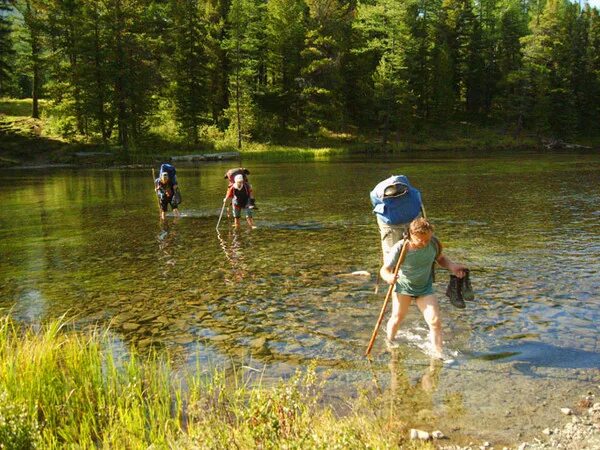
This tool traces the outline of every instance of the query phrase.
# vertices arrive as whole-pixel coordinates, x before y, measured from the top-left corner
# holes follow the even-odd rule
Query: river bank
[[[544,430],[544,436],[530,443],[519,443],[516,435],[513,442],[496,445],[487,441],[473,442],[466,446],[452,444],[452,432],[417,430],[387,414],[387,409],[377,402],[349,401],[342,415],[321,402],[322,388],[327,379],[317,375],[311,365],[291,378],[274,385],[262,385],[260,370],[242,364],[230,370],[207,367],[182,372],[173,367],[168,353],[155,352],[141,356],[133,347],[125,354],[116,355],[107,350],[113,337],[109,329],[74,330],[71,323],[53,321],[37,329],[23,328],[6,316],[0,319],[0,418],[0,441],[11,448],[60,448],[71,445],[140,448],[154,445],[181,448],[306,448],[343,448],[480,449],[507,448],[532,449],[562,448],[569,449],[594,449],[600,446],[600,403],[596,402],[599,392],[588,392],[576,406],[561,411],[569,422],[564,427]]]
[[[233,143],[222,138],[205,140],[197,145],[188,145],[179,141],[177,137],[150,134],[134,148],[126,149],[116,145],[83,141],[76,136],[66,137],[55,131],[50,118],[32,119],[29,115],[29,100],[1,99],[0,104],[0,167],[61,165],[110,167],[128,165],[149,165],[194,155],[198,158],[188,158],[190,163],[230,158],[223,156],[239,152],[239,159],[262,161],[308,161],[356,155],[387,155],[422,152],[472,152],[478,154],[503,151],[589,151],[600,145],[597,141],[579,140],[572,144],[554,139],[545,139],[528,132],[515,133],[505,128],[490,127],[464,122],[449,124],[443,127],[430,127],[413,134],[395,137],[393,141],[383,145],[376,136],[357,136],[324,132],[318,136],[299,139],[283,144],[250,142],[244,143],[241,150]]]

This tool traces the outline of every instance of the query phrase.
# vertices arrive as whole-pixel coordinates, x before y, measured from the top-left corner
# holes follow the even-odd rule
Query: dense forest
[[[502,126],[512,130],[526,129],[557,137],[598,134],[600,126],[600,18],[598,9],[564,0],[77,0],[0,0],[0,95],[33,98],[33,117],[40,116],[38,101],[45,98],[61,134],[129,147],[148,137],[151,127],[163,126],[186,143],[195,144],[215,133],[225,133],[238,145],[247,140],[285,142],[297,136],[310,136],[323,131],[378,136],[383,142],[418,131],[421,127],[460,121]]]

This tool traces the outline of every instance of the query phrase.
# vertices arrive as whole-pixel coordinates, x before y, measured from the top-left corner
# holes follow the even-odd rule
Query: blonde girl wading
[[[406,242],[407,248],[406,257],[399,270],[395,279],[393,271],[400,254],[404,239],[395,244],[385,258],[385,262],[380,271],[381,277],[389,284],[394,284],[392,314],[387,324],[387,343],[391,345],[413,299],[421,312],[429,327],[431,344],[433,356],[437,358],[443,358],[442,347],[442,324],[439,307],[433,288],[433,265],[436,261],[440,266],[447,269],[459,278],[463,277],[467,268],[463,265],[453,262],[441,252],[441,246],[437,240],[433,238],[434,226],[424,218],[417,218],[409,225],[409,237]]]

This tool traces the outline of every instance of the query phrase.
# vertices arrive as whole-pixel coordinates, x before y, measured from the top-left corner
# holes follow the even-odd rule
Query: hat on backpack
[[[374,208],[373,211],[382,222],[389,225],[408,224],[421,213],[421,195],[419,191],[411,185],[407,177],[403,175],[394,175],[378,183],[370,193],[371,202]]]
[[[404,195],[408,192],[408,186],[402,183],[398,182],[398,183],[391,184],[385,187],[383,191],[383,198],[398,197]]]

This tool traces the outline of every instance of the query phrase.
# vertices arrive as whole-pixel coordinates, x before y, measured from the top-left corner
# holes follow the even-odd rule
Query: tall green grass
[[[96,330],[85,333],[70,331],[66,323],[57,320],[36,331],[19,327],[8,317],[0,318],[0,447],[9,449],[108,448],[141,449],[151,448],[204,449],[296,448],[301,449],[398,448],[433,448],[426,444],[415,444],[405,441],[406,431],[401,424],[390,424],[371,401],[363,402],[372,406],[371,410],[358,409],[340,418],[329,408],[318,405],[321,385],[311,368],[283,383],[269,387],[263,386],[255,373],[240,369],[230,376],[223,370],[208,370],[198,367],[188,373],[181,374],[173,370],[166,355],[154,355],[141,358],[134,352],[122,359],[116,359],[111,351],[107,334]]]

